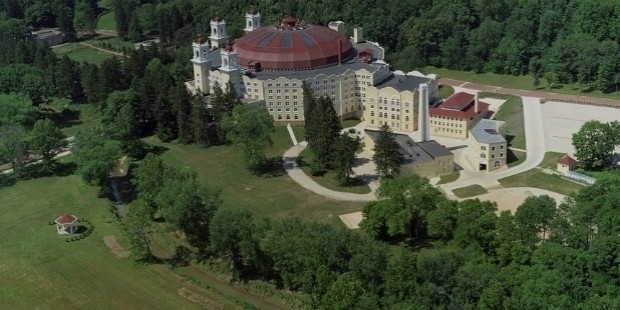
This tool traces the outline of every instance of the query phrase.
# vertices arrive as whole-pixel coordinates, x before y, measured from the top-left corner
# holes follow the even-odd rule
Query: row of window
[[[462,128],[463,126],[463,124],[461,123],[456,124],[451,122],[444,122],[434,121],[432,119],[430,123],[433,125],[441,126],[456,127]]]
[[[483,145],[479,148],[482,150],[486,150],[488,148],[484,145]],[[495,151],[496,147],[494,146],[492,146],[491,149],[491,151]],[[500,150],[503,150],[504,149],[504,145],[500,145]]]
[[[273,111],[282,112],[282,108],[280,107],[275,108],[277,109],[271,108],[269,108],[269,112],[275,112]],[[291,111],[291,108],[287,107],[283,109],[285,110],[283,111]],[[298,108],[293,106],[292,111],[298,111]]]
[[[283,115],[280,114],[276,115],[278,116],[274,115],[274,119],[277,120],[282,120],[283,118]],[[284,117],[286,120],[290,120],[291,119],[291,115],[290,114],[286,114]],[[296,114],[292,116],[294,120],[298,120],[300,115]]]
[[[290,92],[295,93],[299,92],[297,88],[294,88],[290,90]],[[276,89],[276,94],[280,94],[281,93],[281,89]],[[268,92],[270,94],[274,93],[273,92],[273,89],[269,89]],[[289,93],[289,89],[284,89],[284,93]]]
[[[297,87],[298,85],[298,83],[294,82],[290,84],[292,88],[293,87]],[[276,87],[280,87],[283,85],[280,83],[275,83]],[[267,87],[273,87],[273,83],[269,83],[268,82]],[[289,87],[289,83],[283,83],[284,87]],[[256,87],[256,82],[255,85]]]
[[[481,158],[485,159],[486,157],[486,153],[481,153],[480,156]],[[499,158],[503,158],[504,157],[504,153],[503,152],[499,154]],[[491,154],[491,159],[494,159],[495,158],[495,154]]]
[[[280,101],[276,102],[272,101],[269,101],[268,104],[270,106],[275,106],[273,105],[281,106],[282,104],[282,102]],[[288,101],[287,101],[283,103],[285,104],[283,105],[287,106],[291,105],[291,103]],[[296,101],[292,103],[293,106],[296,106],[300,104]]]

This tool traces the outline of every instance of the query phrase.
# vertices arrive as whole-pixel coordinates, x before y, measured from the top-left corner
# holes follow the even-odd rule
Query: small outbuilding
[[[562,158],[558,160],[557,165],[557,171],[563,174],[565,174],[574,169],[578,163],[579,162],[567,154],[562,157]]]
[[[58,234],[64,235],[67,234],[72,234],[76,233],[77,229],[77,224],[78,218],[73,215],[67,214],[66,214],[59,216],[55,221],[55,222],[57,226],[57,230]]]

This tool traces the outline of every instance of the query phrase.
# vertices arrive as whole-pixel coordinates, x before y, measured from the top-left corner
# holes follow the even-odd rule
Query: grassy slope
[[[620,92],[605,94],[599,91],[594,91],[585,93],[581,91],[581,86],[574,84],[570,84],[564,85],[559,88],[549,89],[545,80],[541,78],[541,83],[538,89],[533,86],[534,77],[530,75],[520,76],[507,75],[488,73],[477,74],[473,72],[458,71],[428,66],[421,70],[427,73],[433,73],[437,74],[441,77],[449,78],[477,83],[509,88],[529,90],[538,90],[552,92],[561,94],[580,95],[605,98],[620,99]]]
[[[487,190],[483,187],[477,184],[469,185],[469,186],[458,188],[451,191],[458,197],[461,198],[465,198],[472,197],[480,195],[487,193]]]
[[[460,176],[460,172],[458,171],[448,174],[441,175],[440,178],[439,183],[438,181],[437,185],[449,183],[457,180]]]
[[[197,172],[200,182],[205,185],[221,188],[224,207],[241,207],[249,210],[258,216],[265,217],[280,218],[290,216],[330,223],[339,227],[344,227],[336,215],[362,210],[363,203],[355,202],[345,202],[328,199],[304,189],[287,176],[281,168],[274,170],[273,175],[256,176],[250,173],[242,163],[237,150],[230,146],[217,146],[208,148],[192,145],[181,145],[161,142],[152,137],[145,140],[149,143],[169,148],[162,156],[167,162],[189,167]],[[273,157],[281,156],[285,150],[292,146],[286,127],[277,127],[272,137],[274,144],[267,152],[268,157]],[[298,138],[301,133],[301,128],[296,128]]]
[[[57,55],[61,56],[66,55],[70,58],[76,61],[81,62],[85,62],[95,64],[99,64],[115,55],[101,51],[79,44],[68,43],[68,44],[58,47],[54,48],[53,50]]]
[[[357,184],[350,186],[341,186],[336,179],[336,173],[332,171],[328,172],[321,176],[312,176],[310,172],[310,164],[314,158],[314,154],[310,150],[308,147],[301,152],[300,157],[301,161],[300,165],[303,171],[314,180],[319,184],[326,188],[338,191],[356,193],[364,194],[370,192],[370,189],[368,185],[364,183]]]
[[[563,179],[560,176],[547,174],[537,169],[533,169],[519,174],[504,178],[499,180],[500,184],[505,187],[532,187],[544,189],[559,193],[564,195],[568,195],[577,192],[584,187],[580,185]]]
[[[522,101],[520,97],[510,96],[510,98],[504,103],[496,114],[496,119],[498,120],[505,121],[507,139],[509,142],[509,146],[521,149],[526,149],[526,144],[524,126],[524,122]]]
[[[100,16],[96,27],[97,29],[106,30],[110,30],[115,31],[116,29],[116,24],[113,10]]]
[[[539,167],[544,168],[555,170],[556,170],[557,166],[557,161],[565,155],[564,153],[552,152],[546,152],[543,160],[539,165]]]
[[[448,85],[440,85],[439,88],[439,97],[443,99],[446,99],[451,96],[455,92],[453,87]]]
[[[0,241],[0,302],[4,308],[26,308],[47,307],[76,309],[103,305],[107,308],[198,308],[194,304],[179,296],[177,292],[184,284],[178,277],[170,273],[162,266],[136,266],[131,259],[117,259],[104,244],[101,237],[114,234],[118,239],[120,227],[109,212],[107,200],[97,198],[97,189],[86,185],[78,176],[69,176],[22,181],[11,187],[0,189],[0,223],[2,230]],[[75,242],[65,242],[63,237],[57,235],[55,226],[49,226],[48,222],[67,212],[89,220],[95,227],[94,233],[85,239]]]

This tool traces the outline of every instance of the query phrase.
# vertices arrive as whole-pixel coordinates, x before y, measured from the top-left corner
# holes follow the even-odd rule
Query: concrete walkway
[[[373,191],[367,194],[359,194],[343,192],[340,192],[328,189],[320,185],[307,175],[304,172],[297,163],[297,159],[299,155],[307,146],[307,142],[304,141],[286,151],[283,156],[283,165],[288,175],[297,183],[306,189],[322,196],[336,200],[349,201],[357,201],[364,202],[377,200]]]

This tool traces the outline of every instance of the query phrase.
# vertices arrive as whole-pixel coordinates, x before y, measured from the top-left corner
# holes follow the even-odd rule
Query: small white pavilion
[[[55,222],[57,226],[57,230],[58,234],[64,235],[69,234],[74,234],[77,230],[77,224],[78,218],[73,215],[67,214],[66,214],[59,216],[55,221]]]

